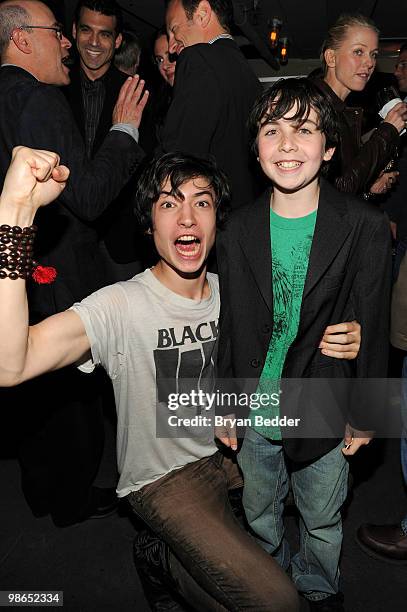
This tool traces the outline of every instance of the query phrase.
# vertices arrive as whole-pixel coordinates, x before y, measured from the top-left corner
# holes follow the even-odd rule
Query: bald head
[[[22,26],[27,23],[29,23],[30,15],[25,6],[27,2],[8,1],[0,3],[0,56],[2,58],[10,43],[10,40],[13,30]]]
[[[6,0],[0,4],[0,51],[2,64],[10,63],[25,69],[42,82],[57,85],[69,84],[69,71],[63,62],[69,54],[68,50],[71,44],[61,33],[61,29],[49,7],[38,0]]]
[[[14,29],[24,28],[28,24],[33,24],[32,20],[33,12],[44,10],[51,12],[44,3],[37,0],[6,0],[0,3],[0,56],[3,56],[11,42],[11,37]]]

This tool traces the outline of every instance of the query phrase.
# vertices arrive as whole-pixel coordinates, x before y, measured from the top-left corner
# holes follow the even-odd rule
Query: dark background
[[[282,35],[288,35],[290,42],[290,57],[313,58],[318,57],[321,43],[329,27],[341,13],[358,11],[372,18],[380,28],[382,38],[407,38],[407,2],[403,0],[364,0],[358,2],[354,0],[311,0],[307,2],[298,0],[232,0],[235,13],[235,22],[241,26],[236,29],[247,32],[247,25],[252,26],[261,39],[266,43],[270,20],[275,16],[283,22]],[[164,0],[120,0],[127,23],[133,27],[145,41],[164,23]],[[64,10],[66,21],[69,25],[77,0],[50,0],[49,4],[61,15]]]

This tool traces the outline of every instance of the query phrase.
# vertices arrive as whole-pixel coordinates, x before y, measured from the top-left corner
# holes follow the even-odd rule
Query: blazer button
[[[267,324],[263,326],[262,331],[265,334],[269,334],[271,331],[271,327]]]
[[[260,361],[257,359],[253,359],[250,361],[250,365],[254,368],[258,368],[260,364]]]

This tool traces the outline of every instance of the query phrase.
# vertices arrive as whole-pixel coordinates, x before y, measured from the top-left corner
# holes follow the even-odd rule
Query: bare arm
[[[90,346],[81,319],[76,313],[68,311],[51,317],[32,327],[28,325],[28,308],[25,283],[24,279],[1,278],[0,283],[0,386],[11,386],[50,370],[57,369],[77,360],[89,350]],[[16,147],[13,151],[12,159],[0,197],[0,225],[5,225],[25,227],[32,225],[35,214],[39,207],[49,204],[60,195],[64,188],[70,172],[65,166],[59,166],[59,157],[54,153],[29,149],[25,147]]]

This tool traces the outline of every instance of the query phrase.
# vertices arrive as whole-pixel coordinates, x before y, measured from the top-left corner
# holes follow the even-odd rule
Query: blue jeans
[[[319,600],[337,592],[339,587],[339,562],[342,540],[342,529],[340,509],[346,498],[347,490],[348,464],[341,451],[342,443],[334,449],[316,461],[303,467],[295,466],[290,471],[291,483],[294,499],[299,512],[300,550],[291,560],[292,578],[298,590],[304,594],[308,599]],[[289,490],[289,476],[285,454],[281,443],[269,441],[251,428],[247,428],[242,448],[238,456],[238,460],[244,476],[243,504],[248,522],[259,544],[276,559],[283,568],[287,569],[290,564],[290,553],[288,543],[285,538],[283,520],[284,500]]]

